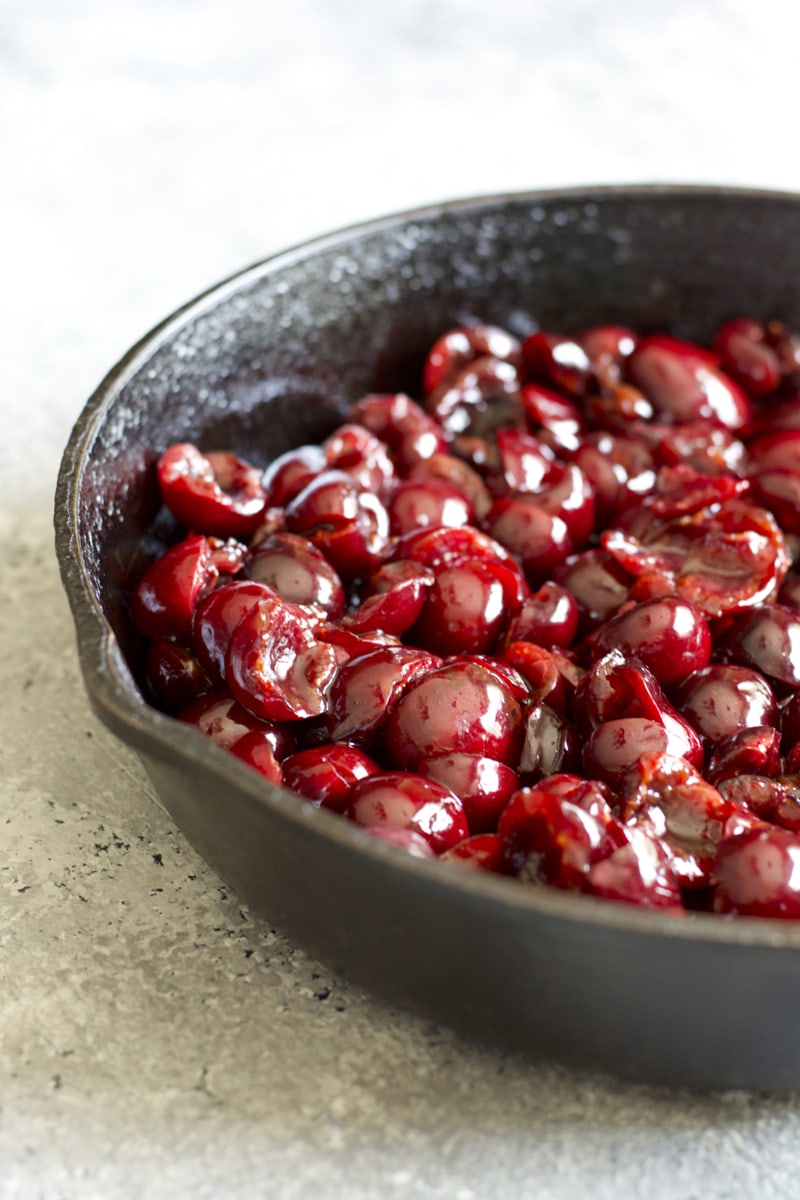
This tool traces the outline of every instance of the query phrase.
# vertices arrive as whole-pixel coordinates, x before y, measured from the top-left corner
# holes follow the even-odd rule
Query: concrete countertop
[[[322,969],[229,895],[159,808],[137,760],[98,725],[87,706],[52,550],[51,504],[59,456],[86,397],[119,354],[167,312],[215,280],[284,245],[366,216],[457,195],[574,183],[654,180],[746,184],[800,190],[800,162],[795,151],[797,14],[782,6],[731,0],[673,4],[543,0],[524,11],[514,0],[407,0],[371,5],[350,0],[197,1],[6,0],[0,7],[0,612],[0,729],[0,1196],[3,1200],[162,1197],[412,1197],[484,1200],[488,1197],[796,1197],[800,1160],[800,1105],[795,1097],[697,1096],[623,1084],[493,1053],[385,1007]]]

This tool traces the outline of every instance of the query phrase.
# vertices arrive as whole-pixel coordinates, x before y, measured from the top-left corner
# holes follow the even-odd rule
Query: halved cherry
[[[327,709],[327,691],[336,673],[337,659],[334,647],[317,639],[318,622],[311,619],[309,612],[276,597],[259,601],[240,621],[232,635],[226,657],[226,674],[232,693],[241,704],[257,715],[272,721],[300,720],[320,716]]]
[[[187,643],[191,636],[193,614],[199,600],[215,586],[220,574],[213,562],[210,541],[201,534],[193,534],[168,550],[147,567],[136,586],[131,601],[131,616],[138,631],[150,638],[161,636],[175,637]]]
[[[246,537],[255,530],[266,506],[266,498],[261,471],[233,454],[225,452],[203,453],[190,442],[171,445],[160,458],[157,470],[163,501],[179,522],[191,528],[201,529],[208,535]]]

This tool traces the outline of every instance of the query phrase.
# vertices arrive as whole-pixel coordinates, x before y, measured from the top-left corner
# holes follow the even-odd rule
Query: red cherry
[[[158,479],[164,502],[179,522],[191,528],[201,529],[208,535],[223,537],[246,537],[255,530],[266,506],[266,496],[260,471],[232,454],[224,452],[202,453],[191,443],[179,443],[169,447],[158,461]]]

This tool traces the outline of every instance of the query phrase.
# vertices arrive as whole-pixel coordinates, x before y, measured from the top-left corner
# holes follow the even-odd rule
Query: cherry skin
[[[447,788],[433,780],[410,773],[385,772],[372,775],[355,783],[344,811],[348,818],[364,826],[409,829],[423,837],[438,855],[467,837],[469,832],[462,802]]]
[[[457,661],[445,665],[412,682],[392,709],[384,726],[383,747],[390,761],[398,767],[414,770],[420,761],[440,754],[453,752],[482,755],[513,766],[517,761],[523,738],[523,710],[495,673],[475,663]]]
[[[709,663],[712,645],[708,623],[694,605],[677,597],[665,597],[644,602],[614,616],[602,628],[595,643],[595,653],[600,656],[614,649],[636,658],[652,670],[663,687],[668,688],[683,681],[690,672],[702,670]]]
[[[763,675],[751,668],[734,665],[712,664],[700,670],[691,672],[673,694],[677,708],[707,742],[713,745],[730,735],[750,726],[774,724],[777,719],[777,705],[775,695]]]
[[[355,783],[381,771],[379,764],[360,749],[346,744],[326,744],[297,752],[283,760],[283,781],[285,785],[313,803],[316,807],[323,807],[339,813],[343,812],[349,802],[351,789]]]

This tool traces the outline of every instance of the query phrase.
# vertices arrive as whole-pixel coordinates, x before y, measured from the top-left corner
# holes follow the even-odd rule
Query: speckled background
[[[59,454],[87,395],[114,360],[165,313],[216,279],[284,245],[362,217],[459,194],[571,183],[658,179],[800,188],[800,165],[794,152],[796,14],[768,0],[756,10],[742,0],[627,6],[579,0],[545,0],[522,11],[510,0],[406,0],[371,6],[354,2],[159,0],[104,6],[93,0],[6,0],[0,6],[0,264],[0,657],[4,686],[0,703],[0,1192],[4,1200],[126,1200],[141,1197],[419,1198],[553,1197],[796,1197],[800,1161],[800,1103],[735,1093],[704,1098],[626,1085],[496,1055],[393,1011],[328,975],[229,896],[159,809],[139,765],[91,717],[78,675],[72,631],[52,552],[51,503]]]

